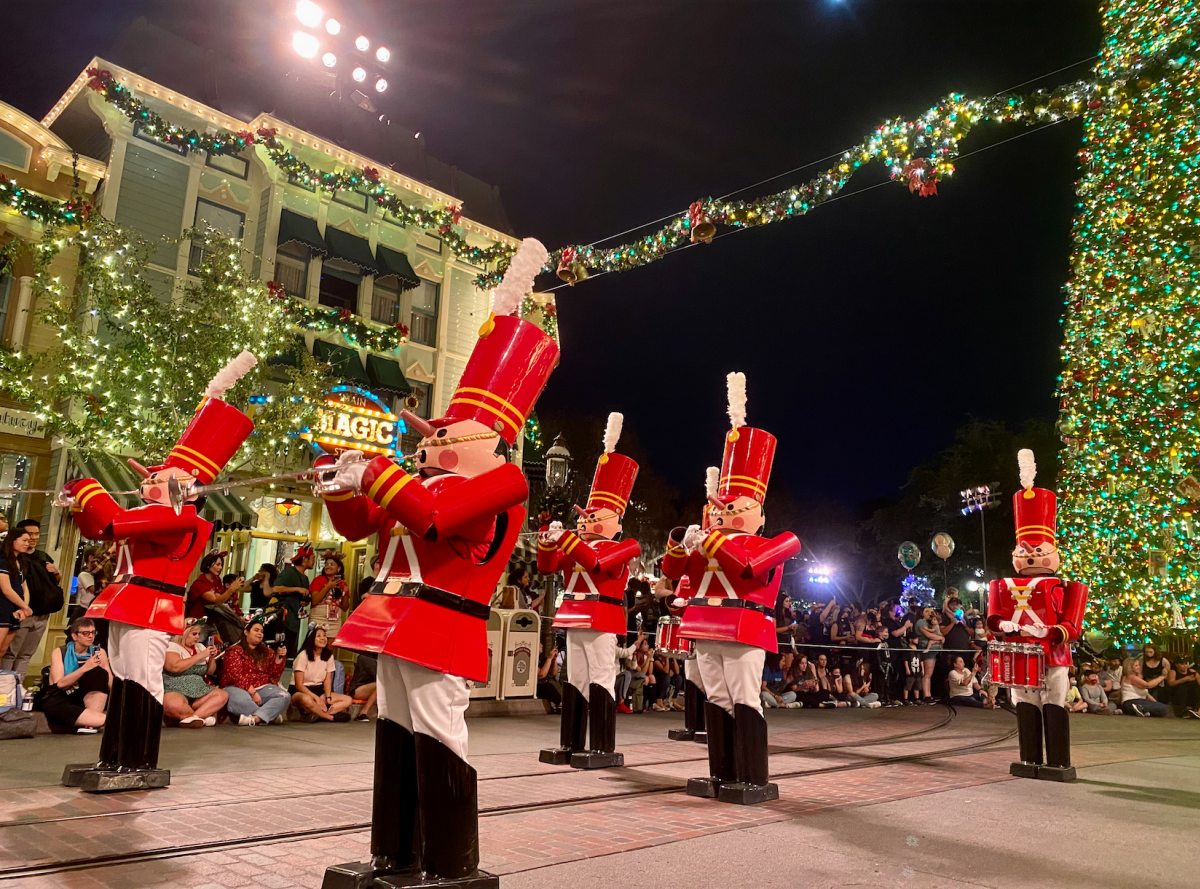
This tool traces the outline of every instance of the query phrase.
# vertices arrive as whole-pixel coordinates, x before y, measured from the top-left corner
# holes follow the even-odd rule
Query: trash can
[[[500,612],[504,622],[503,659],[501,675],[500,699],[531,697],[536,695],[539,638],[540,634],[540,616],[532,610],[520,609]]]
[[[486,682],[471,681],[470,699],[497,699],[500,684],[498,667],[500,654],[502,650],[504,619],[502,612],[492,609],[487,621],[488,670]]]

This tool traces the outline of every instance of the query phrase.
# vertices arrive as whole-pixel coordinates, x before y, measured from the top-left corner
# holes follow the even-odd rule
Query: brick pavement
[[[934,707],[909,722],[893,720],[772,732],[772,748],[821,745],[838,736],[844,746],[837,749],[772,754],[774,774],[862,763],[862,769],[779,778],[781,800],[757,808],[726,806],[676,793],[618,799],[613,796],[656,786],[681,785],[684,778],[703,772],[697,762],[670,762],[694,754],[685,743],[638,744],[626,750],[627,769],[602,772],[579,772],[537,764],[528,753],[481,757],[475,762],[486,782],[481,785],[481,866],[500,875],[813,815],[828,810],[910,798],[1010,779],[1006,772],[1014,741],[983,753],[910,763],[871,765],[869,757],[916,755],[975,743],[1005,732],[1012,726],[999,718],[960,720],[927,735],[855,749],[852,744],[937,723]],[[369,793],[365,791],[335,797],[237,804],[230,813],[214,808],[158,812],[5,829],[0,837],[0,868],[54,848],[54,860],[124,848],[157,848],[202,837],[224,838],[369,820]],[[20,885],[34,889],[163,885],[187,887],[245,886],[318,887],[326,865],[367,856],[369,834],[363,829],[345,834],[239,847],[167,860],[122,865],[23,880]],[[1074,757],[1079,767],[1180,754],[1177,739],[1126,741],[1101,731],[1098,741],[1078,740]],[[89,802],[58,800],[54,812],[75,814],[70,808],[152,806],[166,795],[150,793],[131,803],[128,797],[86,797]],[[1144,738],[1177,734],[1183,739],[1200,737],[1168,723],[1137,721]],[[487,813],[488,809],[606,796],[568,807]],[[266,794],[272,776],[256,776],[237,784],[240,799]],[[184,781],[180,799],[212,801],[211,777],[206,788]],[[369,782],[369,767],[359,764],[338,769],[342,777]],[[13,840],[12,831],[36,831]],[[104,822],[122,822],[121,829],[104,826]]]

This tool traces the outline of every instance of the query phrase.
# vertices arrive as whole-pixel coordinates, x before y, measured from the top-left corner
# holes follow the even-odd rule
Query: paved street
[[[622,717],[617,728],[627,767],[596,773],[538,764],[534,751],[557,740],[556,718],[472,719],[470,755],[480,774],[482,864],[511,888],[619,884],[632,879],[660,886],[794,885],[801,867],[804,886],[1030,886],[1180,886],[1192,879],[1194,844],[1186,810],[1200,806],[1200,724],[1188,721],[1073,717],[1079,782],[1070,786],[1011,780],[1006,768],[1015,750],[1014,721],[1006,712],[952,711],[941,706],[877,711],[779,711],[771,713],[772,773],[782,792],[780,801],[749,809],[693,799],[680,792],[686,778],[704,773],[704,748],[664,737],[681,717],[655,714]],[[87,796],[56,784],[62,764],[94,756],[97,738],[56,736],[6,744],[0,782],[0,882],[38,889],[50,887],[219,886],[316,887],[326,865],[367,856],[373,726],[349,724],[164,731],[162,762],[173,769],[173,786],[163,791],[107,796]],[[104,867],[89,860],[112,857]]]

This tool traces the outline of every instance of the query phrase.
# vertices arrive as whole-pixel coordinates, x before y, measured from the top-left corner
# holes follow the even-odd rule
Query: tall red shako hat
[[[727,375],[728,409],[732,427],[726,439],[717,495],[718,499],[728,503],[740,496],[750,496],[761,505],[765,498],[777,440],[773,435],[761,429],[745,426],[746,406],[746,379],[744,373],[734,372]]]
[[[599,458],[586,508],[589,513],[607,509],[614,510],[618,515],[623,517],[628,506],[629,498],[636,479],[639,467],[637,463],[629,457],[613,452],[622,432],[623,415],[614,411],[609,415],[603,440],[604,452]]]
[[[1018,462],[1022,489],[1013,495],[1013,504],[1015,520],[1017,545],[1032,549],[1041,544],[1056,546],[1056,494],[1050,490],[1034,487],[1036,465],[1034,453],[1029,448],[1018,451]]]
[[[548,255],[545,247],[535,239],[524,239],[503,279],[494,292],[491,313],[479,332],[479,338],[443,418],[432,421],[431,426],[441,427],[457,420],[470,419],[496,430],[512,447],[517,442],[527,418],[559,360],[559,349],[553,338],[534,325],[514,316]]]
[[[151,467],[151,471],[173,467],[182,469],[192,475],[201,484],[211,484],[254,429],[253,421],[239,409],[222,400],[224,393],[256,365],[257,358],[248,351],[243,351],[220,371],[208,385],[192,419],[160,467]]]

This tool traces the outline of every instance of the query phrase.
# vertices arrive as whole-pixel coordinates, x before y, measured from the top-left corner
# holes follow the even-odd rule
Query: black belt
[[[688,600],[688,606],[727,607],[747,609],[755,611],[766,616],[774,616],[774,609],[766,605],[743,599],[721,598],[714,605],[714,601],[707,598],[693,598]]]
[[[476,619],[487,620],[490,614],[490,606],[425,584],[403,583],[397,595],[416,598]],[[369,592],[374,595],[385,594],[386,583],[376,581]]]
[[[182,597],[186,592],[185,587],[137,575],[123,575],[114,579],[113,583],[127,583]]]
[[[564,602],[569,601],[595,601],[606,604],[624,607],[624,599],[600,594],[586,594],[579,598],[579,594],[569,593],[564,596]]]

